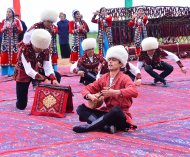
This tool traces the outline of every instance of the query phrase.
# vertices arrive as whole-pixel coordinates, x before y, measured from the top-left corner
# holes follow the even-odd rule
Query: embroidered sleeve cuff
[[[55,78],[54,74],[50,74],[49,78],[51,81],[56,80],[56,76]]]
[[[56,80],[56,76],[55,78],[54,74],[50,74],[49,79],[51,80],[51,84],[53,84],[53,81]]]

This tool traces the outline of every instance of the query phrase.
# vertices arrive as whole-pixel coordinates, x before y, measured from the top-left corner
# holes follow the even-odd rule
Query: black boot
[[[156,86],[157,82],[159,82],[159,80],[155,78],[153,83],[151,84],[155,86]]]
[[[103,131],[113,134],[116,132],[116,127],[113,125],[106,125],[103,127]]]
[[[168,87],[168,85],[166,81],[167,80],[163,80],[162,82],[164,87]]]
[[[113,125],[105,125],[102,129],[102,131],[104,131],[112,134],[116,132],[116,127]],[[89,124],[93,123],[92,122],[97,120],[98,118],[96,116],[92,114],[92,115],[89,116],[87,122]]]
[[[104,116],[101,117],[94,121],[90,124],[85,125],[81,125],[73,127],[73,131],[77,132],[78,133],[88,132],[91,131],[103,128],[103,127],[106,123],[105,119],[104,121]]]

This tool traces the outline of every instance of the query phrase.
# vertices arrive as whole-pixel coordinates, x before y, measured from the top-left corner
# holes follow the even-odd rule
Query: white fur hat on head
[[[84,51],[91,49],[97,48],[96,47],[96,39],[92,38],[86,38],[88,39],[84,39],[82,42],[82,47]]]
[[[41,49],[45,49],[49,48],[51,41],[51,36],[49,32],[44,29],[35,29],[32,33],[31,37],[31,41],[32,45],[36,47],[37,48]]]
[[[122,67],[125,67],[128,61],[128,53],[126,49],[123,47],[125,46],[119,45],[115,46],[114,46],[110,48],[107,50],[106,58],[107,62],[109,58],[115,58],[119,60],[123,65]]]
[[[15,12],[14,8],[11,7],[7,8],[13,12],[13,14],[15,14]]]
[[[53,22],[53,23],[57,21],[58,15],[58,13],[56,11],[52,10],[44,10],[41,14],[41,21],[45,21],[45,20]]]
[[[157,38],[152,37],[148,37],[144,39],[143,39],[141,44],[142,46],[142,51],[145,51],[157,49],[159,44],[157,40]]]
[[[75,8],[72,12],[72,15],[75,20],[75,14],[80,11],[76,9]]]

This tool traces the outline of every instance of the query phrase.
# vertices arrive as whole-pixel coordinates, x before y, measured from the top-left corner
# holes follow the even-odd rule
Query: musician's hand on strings
[[[104,95],[102,96],[111,97],[113,96],[117,93],[115,91],[117,90],[112,89],[109,87],[104,87],[104,89],[100,92]]]

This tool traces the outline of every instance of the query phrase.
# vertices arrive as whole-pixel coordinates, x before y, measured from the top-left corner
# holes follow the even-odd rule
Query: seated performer
[[[81,76],[80,81],[80,83],[84,83],[82,84],[87,85],[90,83],[94,82],[96,80],[96,76],[98,73],[98,66],[99,68],[100,64],[104,64],[106,61],[103,57],[98,55],[94,53],[94,49],[96,46],[96,40],[93,38],[86,38],[88,39],[84,39],[82,43],[82,47],[85,53],[84,52],[84,56],[81,56],[78,61],[74,64],[72,65],[70,69],[71,73],[75,73]]]
[[[168,86],[167,85],[165,78],[173,71],[173,66],[161,60],[161,58],[165,57],[166,58],[176,62],[179,66],[180,67],[182,72],[185,73],[186,73],[186,69],[183,65],[178,57],[174,54],[163,49],[159,48],[159,44],[156,38],[152,37],[148,37],[142,41],[142,51],[140,55],[137,63],[137,67],[140,69],[144,66],[145,71],[151,76],[155,79],[154,80],[153,85],[156,85],[157,82],[162,82],[164,86]],[[164,72],[160,73],[162,74],[159,74],[153,70],[156,69]]]
[[[34,30],[31,36],[31,41],[28,45],[23,43],[20,47],[18,57],[18,61],[15,68],[14,74],[14,78],[16,82],[16,92],[17,98],[16,107],[21,110],[23,110],[27,107],[28,91],[29,85],[32,79],[35,79],[42,82],[43,81],[46,83],[50,83],[55,85],[59,84],[56,79],[52,65],[51,59],[50,50],[49,51],[51,40],[51,36],[49,32],[43,29],[38,29]],[[45,76],[37,72],[39,68],[43,68],[45,73]]]
[[[77,111],[79,116],[79,120],[89,123],[85,125],[81,125],[73,127],[73,131],[79,133],[97,130],[104,130],[113,133],[117,130],[122,130],[135,129],[138,127],[132,123],[132,115],[128,112],[132,104],[132,97],[137,97],[138,93],[135,85],[129,77],[119,70],[121,67],[125,67],[128,59],[128,54],[123,46],[120,45],[109,48],[106,55],[106,60],[108,61],[109,73],[107,73],[94,82],[88,85],[83,89],[82,94],[87,101],[88,99],[88,103],[78,106]],[[105,102],[105,106],[102,106],[103,101]]]

